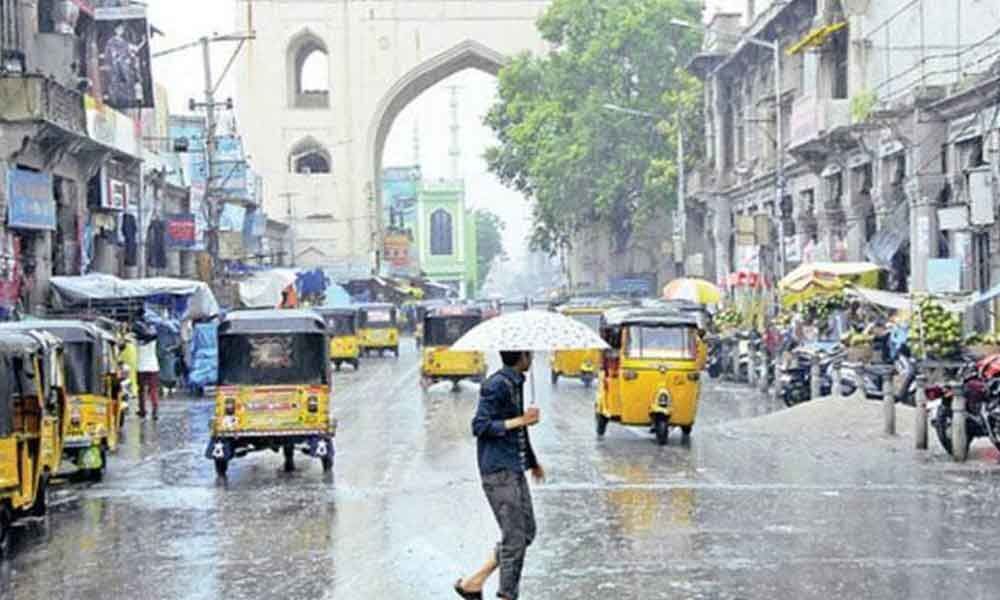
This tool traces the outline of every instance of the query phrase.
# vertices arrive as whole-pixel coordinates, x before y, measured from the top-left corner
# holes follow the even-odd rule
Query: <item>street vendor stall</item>
[[[779,281],[778,287],[783,306],[793,306],[807,301],[819,296],[836,294],[844,290],[847,285],[866,288],[878,288],[881,268],[873,263],[839,263],[829,262],[827,263],[810,263],[798,267]]]

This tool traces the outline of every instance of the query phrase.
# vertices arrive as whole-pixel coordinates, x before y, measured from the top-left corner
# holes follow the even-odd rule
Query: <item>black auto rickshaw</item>
[[[225,317],[218,329],[219,375],[215,410],[206,457],[214,461],[217,475],[225,478],[230,459],[263,450],[283,451],[286,471],[294,470],[294,454],[297,449],[321,461],[324,472],[332,470],[334,450],[333,443],[337,424],[331,415],[332,379],[328,357],[329,347],[326,324],[316,312],[298,310],[235,311]]]

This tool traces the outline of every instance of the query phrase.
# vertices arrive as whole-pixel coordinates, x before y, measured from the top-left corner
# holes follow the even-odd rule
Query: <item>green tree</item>
[[[486,281],[495,259],[506,257],[502,235],[507,225],[495,214],[487,210],[475,210],[478,257],[477,256],[479,279],[481,283]]]
[[[676,129],[679,122],[686,130],[690,155],[694,157],[702,121],[699,82],[682,70],[701,46],[701,33],[672,25],[671,19],[700,20],[699,2],[688,0],[555,0],[538,21],[538,28],[553,50],[545,56],[519,55],[499,73],[499,98],[485,118],[499,142],[485,153],[489,169],[507,185],[533,199],[532,247],[553,253],[570,248],[575,232],[595,226],[610,227],[616,253],[626,250],[636,226],[672,207],[676,196]],[[661,123],[607,110],[607,103],[664,117]]]

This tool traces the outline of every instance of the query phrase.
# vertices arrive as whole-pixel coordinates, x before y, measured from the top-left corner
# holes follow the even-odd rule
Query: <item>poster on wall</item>
[[[154,108],[154,93],[151,72],[149,41],[149,29],[145,6],[128,6],[96,9],[95,13],[99,66],[104,103],[117,109]]]
[[[20,169],[9,169],[7,173],[7,223],[9,228],[37,230],[56,230],[56,208],[54,199],[52,178],[50,174]]]

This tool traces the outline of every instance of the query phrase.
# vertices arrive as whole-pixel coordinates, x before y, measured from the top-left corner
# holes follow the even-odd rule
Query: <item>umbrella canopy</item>
[[[669,300],[685,300],[705,305],[720,303],[722,294],[716,285],[704,280],[693,278],[680,278],[672,281],[663,288],[663,298]]]
[[[605,349],[610,348],[597,334],[585,325],[581,323],[557,313],[533,310],[513,313],[508,313],[481,323],[463,336],[451,348],[455,351],[529,351],[536,352],[566,350],[580,350]]]

